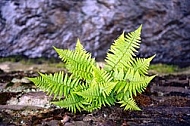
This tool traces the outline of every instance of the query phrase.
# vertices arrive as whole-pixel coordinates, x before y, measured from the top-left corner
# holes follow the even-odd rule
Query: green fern
[[[137,56],[134,54],[137,52],[137,48],[139,48],[140,42],[140,36],[142,25],[135,31],[127,34],[128,35],[125,35],[124,31],[120,37],[119,35],[119,37],[111,47],[111,48],[108,53],[107,56],[106,60],[107,64],[105,65],[105,69],[109,70],[109,71],[122,68],[125,67],[129,67],[131,64],[133,60],[133,56]]]
[[[75,113],[77,110],[80,111],[85,108],[83,104],[84,100],[83,98],[73,93],[72,93],[68,96],[70,97],[68,97],[63,100],[52,102],[52,103],[61,107],[67,108],[70,112],[71,111]]]
[[[91,55],[85,51],[82,45],[81,45],[79,40],[78,39],[75,50],[73,51],[69,50],[65,50],[54,48],[59,55],[60,58],[66,63],[66,67],[68,70],[70,72],[76,77],[80,79],[83,79],[87,81],[91,81],[92,79],[92,74],[93,68],[91,67],[95,66],[95,60],[91,58]]]
[[[61,107],[66,108],[70,111],[75,112],[84,110],[90,112],[99,109],[103,106],[109,105],[110,106],[116,103],[120,103],[122,108],[123,106],[125,110],[140,110],[133,98],[134,95],[135,97],[138,93],[142,93],[146,88],[149,83],[155,76],[148,76],[148,70],[150,62],[155,56],[155,55],[149,58],[136,58],[136,54],[137,50],[140,46],[140,36],[142,25],[137,29],[133,32],[126,34],[123,32],[114,43],[111,47],[107,54],[105,68],[100,68],[97,66],[94,58],[91,58],[91,54],[85,51],[85,50],[78,39],[77,41],[75,50],[64,50],[54,47],[55,50],[66,65],[67,70],[70,74],[60,72],[53,74],[48,74],[50,75],[39,73],[40,77],[29,78],[35,85],[45,91],[50,95],[54,95],[54,100],[52,103]]]

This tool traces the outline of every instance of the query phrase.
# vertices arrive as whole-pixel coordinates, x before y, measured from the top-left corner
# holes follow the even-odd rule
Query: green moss
[[[58,59],[54,58],[48,58],[44,57],[38,58],[26,58],[28,57],[17,55],[19,56],[14,56],[4,57],[0,57],[0,63],[3,62],[9,61],[10,62],[21,62],[23,64],[28,64],[26,65],[35,64],[46,64],[59,63],[60,61]]]
[[[179,70],[179,68],[178,67],[174,65],[160,64],[152,64],[151,66],[150,64],[149,71],[153,73],[164,74],[170,74],[176,72],[180,71]]]
[[[4,62],[8,61],[13,62],[17,62],[22,59],[20,56],[10,56],[8,57],[0,57],[0,62]]]
[[[65,64],[63,62],[60,62],[56,63],[50,63],[49,65],[50,67],[61,68],[65,68]]]

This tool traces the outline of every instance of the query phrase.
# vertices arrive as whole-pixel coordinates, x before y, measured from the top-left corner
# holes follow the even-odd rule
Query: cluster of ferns
[[[137,51],[140,46],[141,39],[140,37],[142,25],[133,32],[126,34],[123,32],[114,42],[111,46],[107,53],[104,67],[100,68],[97,64],[94,58],[91,57],[91,54],[86,51],[81,44],[78,39],[74,50],[54,48],[57,53],[64,63],[67,70],[67,72],[62,71],[52,74],[46,74],[38,73],[41,75],[33,78],[29,78],[35,85],[41,89],[54,97],[52,103],[58,106],[65,108],[74,113],[78,111],[87,111],[91,112],[102,107],[107,105],[109,106],[113,105],[117,103],[121,105],[125,110],[140,110],[135,101],[133,97],[144,91],[149,83],[156,75],[148,76],[148,69],[150,62],[154,57],[155,55],[151,57],[147,58],[137,58],[136,55]]]

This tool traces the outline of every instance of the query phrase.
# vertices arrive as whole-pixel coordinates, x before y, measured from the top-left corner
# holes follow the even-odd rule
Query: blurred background
[[[58,57],[52,46],[67,49],[65,48],[73,49],[75,46],[77,38],[79,38],[87,51],[91,52],[93,57],[100,61],[105,58],[106,53],[108,49],[113,42],[123,31],[127,32],[134,31],[141,24],[143,24],[142,33],[142,43],[138,55],[140,57],[148,57],[157,54],[152,63],[164,63],[181,66],[181,67],[190,66],[190,1],[188,0],[0,0],[0,57],[17,56],[21,56],[31,58],[45,57],[47,58]]]

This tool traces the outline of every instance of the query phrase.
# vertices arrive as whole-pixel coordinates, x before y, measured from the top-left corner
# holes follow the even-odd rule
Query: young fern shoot
[[[141,39],[140,37],[142,25],[133,32],[126,34],[126,36],[124,32],[115,40],[107,54],[105,61],[106,63],[104,68],[102,69],[97,66],[94,58],[91,58],[91,54],[86,51],[81,44],[79,40],[77,40],[76,46],[75,50],[60,49],[53,47],[59,56],[65,64],[66,68],[70,74],[64,73],[63,71],[48,75],[40,73],[40,77],[29,78],[36,86],[40,88],[46,92],[50,95],[54,95],[54,100],[52,103],[61,107],[66,108],[70,111],[75,113],[78,111],[83,111],[83,110],[91,112],[104,106],[108,105],[110,106],[116,103],[120,103],[124,110],[140,110],[133,98],[135,96],[139,93],[142,93],[150,82],[155,76],[148,76],[148,68],[151,61],[155,56],[155,55],[149,58],[136,58],[136,54],[137,50],[140,46]],[[64,97],[64,99],[60,99]]]

